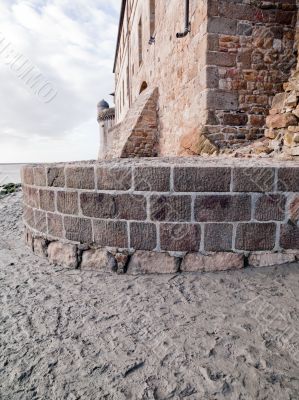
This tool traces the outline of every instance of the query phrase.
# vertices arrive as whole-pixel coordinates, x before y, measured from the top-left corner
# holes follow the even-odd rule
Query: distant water
[[[20,173],[21,167],[25,164],[0,164],[0,186],[4,184],[12,182],[13,183],[20,183],[21,181]]]

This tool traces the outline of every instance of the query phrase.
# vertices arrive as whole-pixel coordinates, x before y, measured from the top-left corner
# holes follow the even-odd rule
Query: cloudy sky
[[[111,102],[112,98],[108,95],[114,90],[112,69],[121,0],[0,0],[0,163],[19,162],[60,161],[88,159],[96,159],[98,148],[98,126],[96,120],[96,103],[103,98]]]

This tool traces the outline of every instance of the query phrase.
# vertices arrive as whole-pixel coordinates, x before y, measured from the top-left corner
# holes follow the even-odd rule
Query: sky
[[[0,163],[50,162],[93,159],[97,158],[99,143],[98,124],[96,120],[96,103],[103,98],[113,106],[113,100],[109,94],[114,91],[114,77],[112,72],[121,0],[0,0]]]

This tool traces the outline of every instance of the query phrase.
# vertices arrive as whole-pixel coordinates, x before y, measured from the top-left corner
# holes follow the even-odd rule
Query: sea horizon
[[[0,163],[0,186],[1,186],[8,183],[21,183],[21,178],[20,173],[22,166],[28,164],[26,163]]]

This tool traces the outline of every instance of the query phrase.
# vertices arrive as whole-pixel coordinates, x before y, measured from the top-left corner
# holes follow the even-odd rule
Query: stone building
[[[226,149],[242,147],[264,136],[265,120],[272,103],[273,96],[283,90],[283,83],[287,81],[296,62],[296,47],[294,43],[296,16],[296,0],[263,1],[259,0],[171,0],[122,0],[121,10],[114,66],[115,84],[116,125],[106,135],[105,157],[211,154]]]

